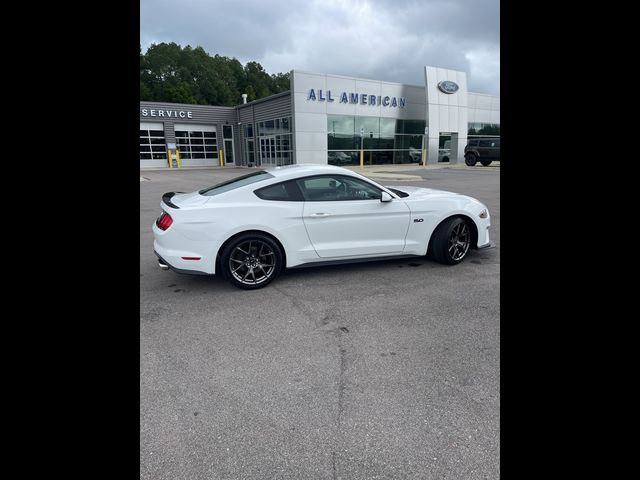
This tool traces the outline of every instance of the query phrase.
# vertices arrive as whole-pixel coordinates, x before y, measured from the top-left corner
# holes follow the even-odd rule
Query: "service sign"
[[[183,111],[171,110],[155,109],[141,108],[140,113],[142,117],[155,117],[178,118],[185,118],[192,119],[193,112],[189,111]]]

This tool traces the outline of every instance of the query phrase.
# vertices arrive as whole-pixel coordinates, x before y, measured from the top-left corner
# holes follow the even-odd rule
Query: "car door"
[[[478,146],[478,152],[481,159],[487,159],[487,160],[491,159],[492,152],[491,143],[493,143],[489,140],[483,139],[485,140],[480,140]]]
[[[373,256],[403,252],[410,219],[410,211],[405,202],[397,198],[387,202],[380,201],[382,191],[377,187],[361,179],[344,175],[321,175],[296,180],[304,197],[303,220],[309,237],[317,254],[323,258],[333,258],[357,256]]]

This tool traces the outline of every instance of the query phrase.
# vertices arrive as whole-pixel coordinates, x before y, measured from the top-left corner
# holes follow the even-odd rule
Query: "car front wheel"
[[[278,276],[283,267],[283,256],[280,248],[277,243],[267,236],[259,234],[245,234],[238,237],[228,244],[222,253],[220,267],[223,275],[235,286],[244,289],[257,289],[266,286]]]
[[[437,227],[432,238],[430,252],[432,256],[437,262],[449,265],[459,264],[465,257],[471,244],[471,228],[465,220],[459,217],[455,217],[446,220]]]
[[[467,166],[475,166],[477,162],[477,158],[476,155],[472,154],[467,154],[465,157],[465,162]]]

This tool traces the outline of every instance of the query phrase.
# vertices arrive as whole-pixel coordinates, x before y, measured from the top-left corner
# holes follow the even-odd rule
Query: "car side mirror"
[[[383,191],[381,195],[381,197],[380,201],[383,202],[388,202],[392,201],[393,197],[388,193]]]

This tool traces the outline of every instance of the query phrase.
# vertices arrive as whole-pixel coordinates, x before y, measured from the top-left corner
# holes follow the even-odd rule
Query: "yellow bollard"
[[[179,169],[181,168],[181,163],[180,152],[178,148],[175,153],[176,153],[177,164]]]
[[[422,166],[426,166],[427,154],[427,153],[426,149],[423,149],[422,152]]]
[[[220,167],[224,167],[224,158],[223,151],[221,148],[219,151],[219,157]]]
[[[171,150],[167,150],[168,160],[170,170],[171,169],[173,168],[171,152]]]
[[[360,169],[363,169],[364,167],[364,150],[361,149],[360,152]]]

